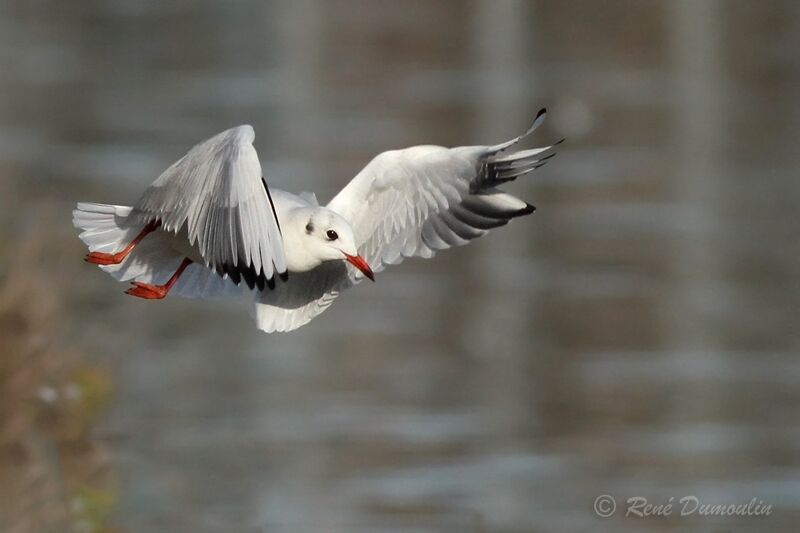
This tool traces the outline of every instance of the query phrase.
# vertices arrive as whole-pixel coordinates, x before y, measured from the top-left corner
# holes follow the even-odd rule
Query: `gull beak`
[[[355,255],[344,254],[347,261],[354,266],[364,274],[369,279],[374,282],[374,274],[372,270],[368,264],[361,256]]]

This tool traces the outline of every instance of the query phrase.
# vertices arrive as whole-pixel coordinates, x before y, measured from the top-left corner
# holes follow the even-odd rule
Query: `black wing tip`
[[[536,211],[536,207],[534,205],[528,204],[526,201],[526,207],[521,209],[515,213],[514,213],[513,217],[524,216],[530,214]]]
[[[226,262],[215,268],[220,277],[226,275],[238,286],[243,282],[250,289],[257,289],[262,292],[267,286],[271,289],[275,289],[275,275],[268,277],[264,274],[263,268],[256,272],[254,265],[251,263],[243,267],[244,262],[235,265]],[[284,282],[288,279],[288,271],[278,274]]]
[[[534,119],[531,123],[529,127],[526,131],[520,138],[520,139],[528,136],[540,126],[543,122],[547,113],[547,108],[543,106],[537,113]]]
[[[287,270],[283,272],[279,272],[278,274],[281,280],[284,282],[288,281],[289,275],[289,271]]]
[[[498,152],[502,152],[508,147],[517,143],[531,134],[542,125],[546,117],[547,111],[547,107],[542,107],[537,113],[535,117],[528,128],[523,134],[511,141],[501,148]]]

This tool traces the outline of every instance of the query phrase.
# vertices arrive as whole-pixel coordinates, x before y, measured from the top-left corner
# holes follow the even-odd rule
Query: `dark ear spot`
[[[305,228],[307,234],[309,234],[313,233],[314,229],[313,223],[310,219]]]

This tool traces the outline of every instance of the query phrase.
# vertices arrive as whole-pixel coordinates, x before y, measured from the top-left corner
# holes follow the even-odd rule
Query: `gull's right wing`
[[[253,143],[255,135],[252,126],[242,125],[225,131],[195,146],[182,158],[166,170],[144,193],[133,208],[132,216],[141,221],[160,220],[163,229],[177,233],[185,228],[191,245],[196,244],[207,266],[215,270],[221,275],[227,274],[237,284],[243,279],[250,288],[264,289],[266,285],[275,286],[274,275],[286,276],[286,263],[280,227]]]

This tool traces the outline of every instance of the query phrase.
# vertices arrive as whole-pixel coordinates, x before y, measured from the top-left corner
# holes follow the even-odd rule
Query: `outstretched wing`
[[[486,233],[489,229],[506,224],[510,219],[531,213],[535,207],[497,189],[498,185],[515,179],[543,165],[552,155],[540,156],[555,145],[522,151],[503,156],[499,154],[534,131],[545,119],[545,109],[539,112],[530,128],[521,136],[499,145],[450,148],[435,146],[420,146],[378,154],[327,206],[342,215],[353,227],[359,252],[376,272],[388,265],[400,263],[405,257],[432,257],[436,251],[463,244]],[[360,279],[363,275],[351,269],[352,279]]]
[[[257,287],[263,290],[265,285],[274,286],[274,273],[285,276],[286,264],[280,227],[253,143],[255,135],[252,126],[243,125],[225,131],[194,147],[181,159],[168,168],[144,193],[134,207],[133,215],[142,221],[160,220],[164,229],[177,233],[185,227],[190,243],[197,246],[206,264],[221,274],[227,274],[238,284],[243,277],[250,288]]]

